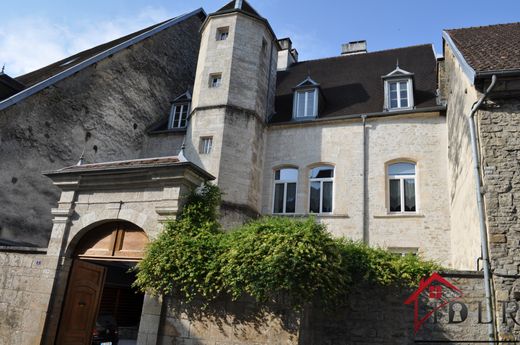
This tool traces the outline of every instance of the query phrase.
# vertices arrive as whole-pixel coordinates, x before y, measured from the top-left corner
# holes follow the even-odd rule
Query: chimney
[[[278,42],[281,48],[281,49],[278,53],[278,57],[277,70],[285,70],[298,61],[298,53],[296,49],[292,47],[292,42],[290,38],[285,38],[283,39],[279,39]]]
[[[342,44],[342,50],[341,55],[351,55],[362,54],[367,53],[367,44],[366,40],[362,40],[360,41],[353,41],[346,44]]]

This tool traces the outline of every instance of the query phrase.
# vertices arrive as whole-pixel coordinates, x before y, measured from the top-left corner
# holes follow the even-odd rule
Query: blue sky
[[[376,0],[349,1],[333,0],[312,1],[302,0],[251,0],[250,2],[270,23],[279,38],[289,36],[300,53],[300,60],[304,60],[339,55],[341,43],[363,39],[367,40],[369,51],[373,51],[425,43],[433,43],[437,52],[442,53],[441,40],[442,29],[520,21],[520,0],[497,0],[493,1],[475,0],[394,0],[390,1]],[[6,64],[6,73],[16,76],[43,66],[80,51],[202,6],[209,13],[224,5],[226,1],[214,0],[99,0],[79,1],[3,0],[2,5],[2,20],[0,24],[0,64]]]

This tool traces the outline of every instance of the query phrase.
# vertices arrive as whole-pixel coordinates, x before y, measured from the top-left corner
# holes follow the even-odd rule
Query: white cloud
[[[128,17],[121,17],[99,22],[76,22],[73,26],[66,23],[54,23],[45,17],[30,16],[3,21],[0,25],[0,65],[6,63],[6,73],[12,76],[17,76],[45,66],[81,51],[120,37],[160,22],[172,17],[163,8],[145,7],[136,16]]]

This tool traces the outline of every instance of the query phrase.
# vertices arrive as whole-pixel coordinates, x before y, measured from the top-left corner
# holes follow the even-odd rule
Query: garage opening
[[[84,345],[132,345],[136,344],[142,310],[144,295],[132,287],[135,277],[134,267],[143,256],[148,239],[143,230],[131,223],[118,221],[104,224],[89,231],[80,241],[76,247],[75,257],[71,270],[57,337],[57,345],[73,344]]]

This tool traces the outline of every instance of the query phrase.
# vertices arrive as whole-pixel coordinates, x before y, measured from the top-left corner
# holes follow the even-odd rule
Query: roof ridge
[[[485,28],[494,27],[505,26],[516,25],[520,25],[520,21],[516,22],[506,23],[501,23],[485,25],[481,25],[473,26],[458,28],[447,29],[443,29],[443,31],[450,32],[450,31],[467,30]]]
[[[306,62],[310,62],[327,60],[338,59],[349,58],[355,56],[363,56],[376,54],[380,53],[384,53],[392,51],[407,49],[425,46],[428,46],[433,47],[433,43],[427,43],[423,44],[420,44],[403,47],[386,49],[369,52],[361,54],[343,55],[321,58],[305,60],[298,62],[294,65]]]

